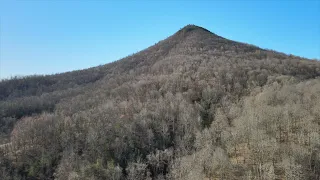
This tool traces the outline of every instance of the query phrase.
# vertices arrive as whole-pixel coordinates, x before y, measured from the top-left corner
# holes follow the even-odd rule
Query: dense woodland
[[[53,75],[20,77],[0,81],[0,180],[34,179],[83,180],[126,180],[146,179],[151,180],[175,179],[179,180],[248,179],[266,180],[273,179],[306,179],[313,180],[320,179],[320,62],[264,49],[251,45],[228,40],[198,26],[188,25],[166,39],[142,51],[112,63],[88,69]]]

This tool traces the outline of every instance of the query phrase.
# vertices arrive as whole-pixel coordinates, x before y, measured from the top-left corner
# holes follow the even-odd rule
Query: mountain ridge
[[[227,39],[216,34],[212,32],[207,29],[203,28],[203,27],[192,24],[189,24],[183,27],[172,35],[160,41],[154,45],[152,45],[148,47],[145,49],[133,54],[119,59],[109,63],[97,66],[86,68],[80,70],[76,70],[64,72],[54,74],[34,75],[29,75],[16,77],[19,78],[29,77],[36,76],[51,76],[60,75],[65,73],[69,73],[77,71],[84,71],[84,70],[97,68],[105,66],[109,64],[113,64],[113,63],[123,59],[125,59],[133,56],[150,48],[152,48],[156,45],[171,38],[178,39],[176,38],[181,38],[181,34],[184,35],[190,35],[190,33],[189,34],[185,32],[189,32],[195,31],[199,34],[204,33],[209,33],[209,35],[213,35],[219,38],[229,41],[229,42],[238,43],[242,45],[251,47],[255,47],[260,50],[271,51],[275,53],[284,54],[282,55],[287,55],[287,54],[280,52],[279,52],[272,50],[259,48],[258,46],[245,43]],[[8,79],[3,79],[0,81],[6,81],[10,79]],[[307,58],[301,58],[303,59],[309,59]],[[300,58],[302,57],[297,56],[295,56]]]
[[[198,26],[188,24],[171,36],[139,52],[108,64],[87,69],[46,76],[40,76],[17,78],[0,82],[0,160],[0,179],[113,179],[117,180],[150,179],[158,180],[169,179],[185,180],[204,179],[302,179],[319,179],[320,159],[317,155],[320,150],[320,108],[320,62],[287,55],[226,39]]]
[[[149,66],[167,55],[178,46],[183,52],[174,52],[173,54],[183,54],[188,53],[191,51],[184,52],[184,48],[190,48],[188,49],[196,48],[196,52],[200,49],[207,51],[217,50],[219,52],[221,47],[224,51],[228,50],[235,51],[240,51],[235,53],[240,55],[243,51],[250,52],[261,51],[267,54],[273,53],[280,57],[285,58],[287,55],[283,53],[260,48],[256,46],[234,41],[221,37],[202,27],[190,24],[185,26],[172,35],[145,49],[133,54],[110,63],[85,69],[66,72],[50,75],[41,75],[13,78],[13,81],[7,80],[1,80],[0,86],[2,91],[0,89],[0,100],[6,98],[3,96],[9,96],[10,91],[4,86],[12,86],[7,83],[15,81],[15,83],[22,83],[27,79],[38,79],[38,82],[45,81],[40,79],[46,78],[50,85],[60,83],[55,79],[63,76],[68,77],[68,76],[77,78],[66,78],[61,84],[67,84],[69,83],[79,85],[94,82],[103,78],[103,76],[113,71],[123,72],[128,71],[137,64],[144,63]],[[221,53],[217,53],[211,52],[210,55],[215,56],[221,56]],[[305,61],[306,58],[295,57]],[[88,81],[82,82],[82,79],[89,79]],[[34,92],[30,95],[35,95],[38,93]],[[122,66],[118,66],[119,62]],[[35,86],[31,87],[35,89]]]
[[[158,61],[165,58],[170,52],[174,55],[188,54],[192,53],[192,48],[197,54],[200,49],[204,53],[208,53],[209,56],[235,56],[250,52],[259,54],[263,54],[267,58],[267,54],[285,59],[289,56],[286,54],[270,50],[260,48],[256,46],[234,41],[221,37],[202,27],[190,24],[185,26],[172,35],[147,48],[136,53],[120,59],[113,62],[98,66],[85,69],[72,71],[50,75],[43,75],[29,76],[17,78],[13,78],[12,80],[0,80],[0,100],[3,100],[7,97],[11,98],[14,97],[21,97],[19,94],[11,95],[9,88],[15,86],[11,84],[20,84],[19,86],[26,88],[30,87],[35,89],[39,85],[44,87],[44,92],[51,92],[55,90],[47,87],[52,85],[59,86],[72,87],[94,82],[98,80],[102,80],[104,76],[109,73],[113,73],[117,71],[117,73],[129,71],[134,67],[138,65],[150,66],[154,64]],[[29,95],[41,95],[35,90],[31,90]],[[223,51],[229,51],[233,52],[232,55],[228,55],[227,53],[220,53]],[[28,87],[26,84],[29,78],[30,81],[38,81],[35,83],[29,83]],[[306,58],[296,57],[292,57],[301,60],[307,60]],[[64,76],[63,80],[57,80]],[[188,48],[188,52],[184,50]],[[87,79],[84,82],[83,79]],[[46,82],[42,84],[41,82]]]

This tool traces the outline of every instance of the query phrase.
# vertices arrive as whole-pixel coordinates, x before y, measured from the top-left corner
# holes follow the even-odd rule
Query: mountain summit
[[[204,180],[209,179],[319,179],[320,175],[320,133],[320,62],[259,48],[255,46],[226,39],[198,26],[187,25],[171,36],[144,50],[111,63],[87,69],[52,75],[23,77],[0,81],[0,179],[111,179],[115,180],[150,179]]]
[[[180,31],[186,32],[197,31],[202,31],[208,32],[212,33],[210,31],[202,27],[195,25],[187,25],[183,27]]]
[[[214,57],[225,56],[227,57],[237,55],[243,55],[250,52],[254,54],[257,50],[265,53],[263,54],[272,53],[261,49],[255,46],[234,41],[226,39],[215,34],[204,28],[194,25],[187,25],[181,29],[171,36],[161,41],[155,45],[148,48],[137,53],[133,55],[120,60],[120,62],[126,63],[124,71],[120,70],[121,72],[129,70],[126,67],[131,67],[133,68],[138,64],[142,65],[142,63],[146,66],[151,66],[158,61],[162,61],[175,56],[195,56],[209,56]],[[285,54],[277,53],[280,57]],[[173,61],[178,60],[177,58],[174,58]]]

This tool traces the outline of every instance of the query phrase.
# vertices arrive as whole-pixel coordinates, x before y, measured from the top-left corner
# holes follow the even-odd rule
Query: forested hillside
[[[166,39],[142,51],[109,64],[88,69],[53,75],[21,77],[0,81],[0,180],[27,179],[89,180],[93,179],[130,180],[142,179],[157,180],[167,179],[188,180],[238,179],[308,179],[312,180],[320,179],[320,62],[260,48],[255,46],[226,39],[196,25],[188,25]]]

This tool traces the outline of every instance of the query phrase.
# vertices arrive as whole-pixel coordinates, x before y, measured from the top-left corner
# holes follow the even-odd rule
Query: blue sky
[[[141,50],[171,35],[187,24],[195,24],[203,27],[221,36],[234,40],[249,43],[261,47],[310,58],[320,58],[320,0],[304,0],[300,1],[288,0],[271,0],[259,1],[247,0],[242,2],[236,1],[209,0],[205,1],[178,0],[174,1],[164,0],[143,1],[131,0],[124,1],[98,0],[46,0],[42,1],[34,0],[0,0],[0,78],[6,78],[15,75],[49,74],[86,68],[111,62]]]

